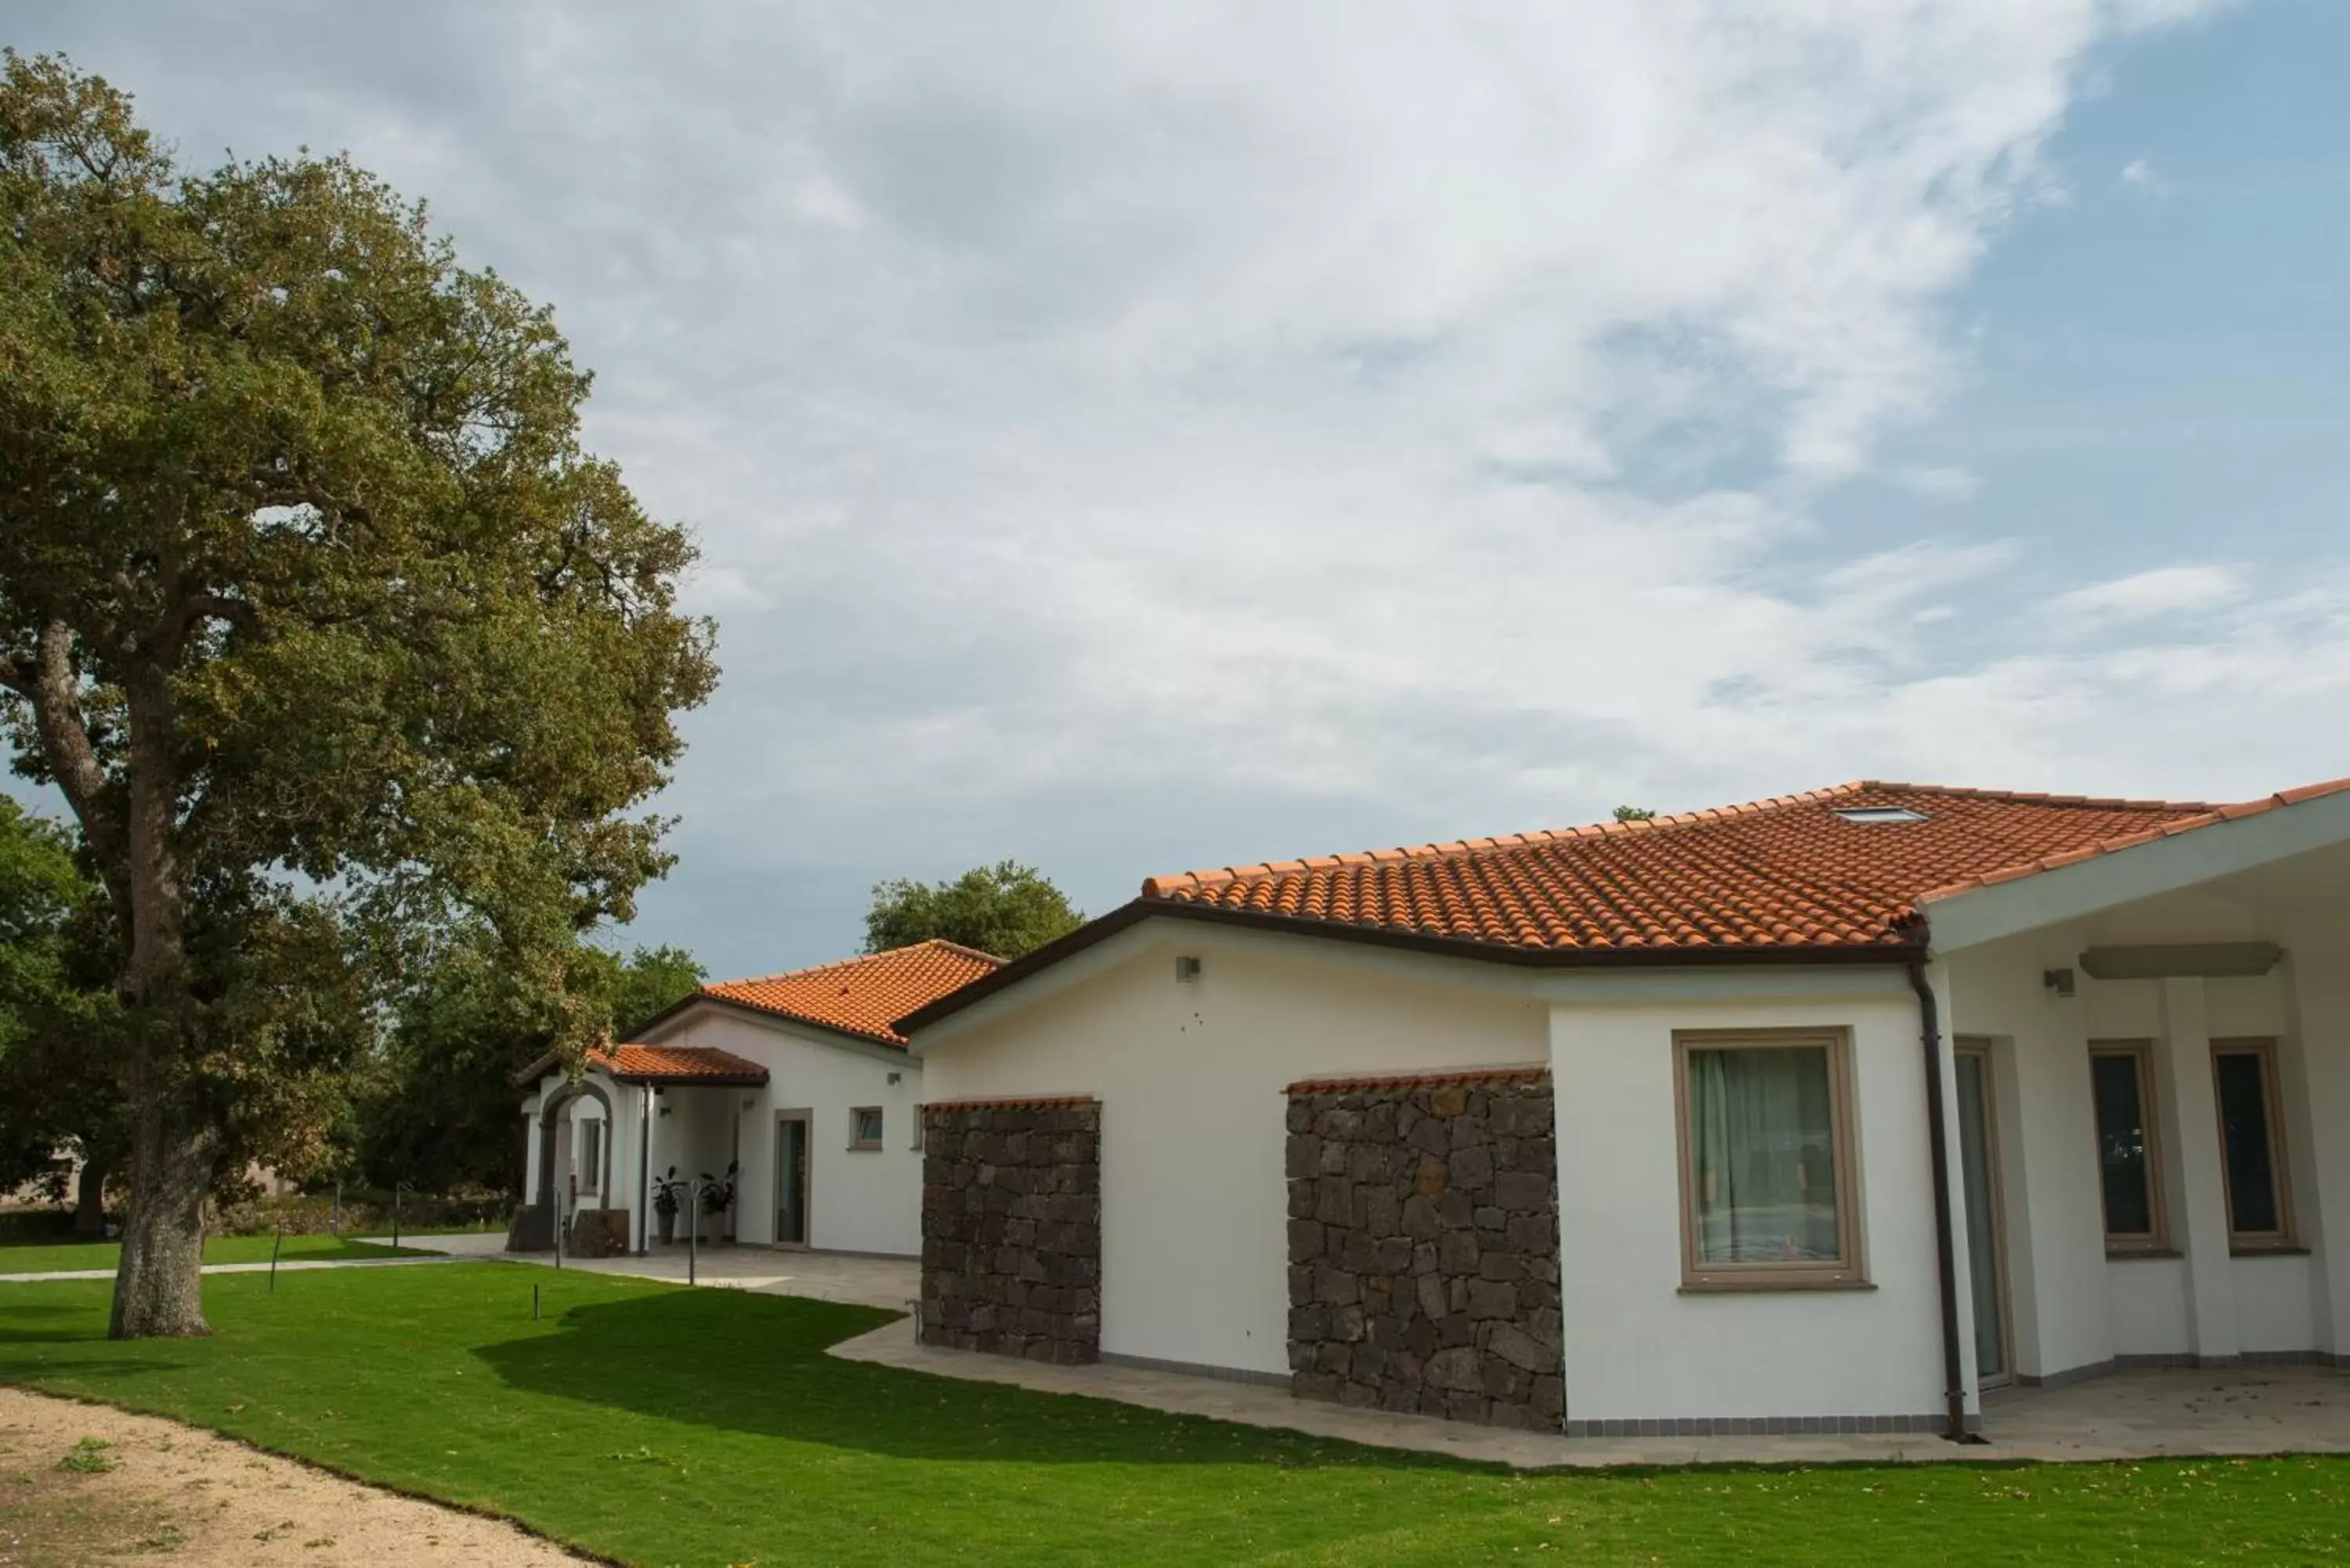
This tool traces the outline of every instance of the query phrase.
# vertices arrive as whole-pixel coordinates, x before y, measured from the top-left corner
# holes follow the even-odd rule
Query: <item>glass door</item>
[[[2007,1287],[2004,1264],[2001,1186],[1991,1063],[1988,1042],[1960,1041],[1955,1057],[1965,1222],[1970,1256],[1978,1380],[1984,1386],[2006,1384],[2012,1376]]]
[[[775,1245],[801,1247],[808,1245],[808,1123],[806,1112],[781,1114],[776,1121],[776,1177],[775,1240]]]

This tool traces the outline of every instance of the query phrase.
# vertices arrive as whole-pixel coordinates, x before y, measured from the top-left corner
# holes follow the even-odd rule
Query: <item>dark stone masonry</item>
[[[926,1344],[1067,1365],[1098,1360],[1100,1303],[1099,1103],[1091,1099],[935,1105],[924,1107],[923,1237],[920,1338]]]
[[[1559,1430],[1564,1412],[1555,1125],[1548,1073],[1526,1068],[1476,1075],[1303,1083],[1290,1088],[1287,1147],[1291,1388],[1297,1397],[1531,1430]]]

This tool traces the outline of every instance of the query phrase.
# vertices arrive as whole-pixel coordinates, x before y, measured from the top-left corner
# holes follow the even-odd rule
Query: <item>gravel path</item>
[[[259,1568],[296,1563],[317,1568],[414,1568],[441,1564],[504,1568],[577,1567],[584,1560],[514,1526],[362,1485],[174,1422],[0,1386],[0,1568],[80,1568],[84,1565],[163,1562],[190,1568]]]

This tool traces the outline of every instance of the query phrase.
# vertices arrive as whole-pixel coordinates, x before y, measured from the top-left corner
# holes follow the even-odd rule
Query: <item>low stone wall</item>
[[[1061,1099],[934,1105],[924,1107],[923,1251],[919,1334],[922,1343],[1061,1364],[1092,1363],[1099,1358],[1100,1293],[1099,1103]]]
[[[1290,1087],[1287,1147],[1291,1388],[1297,1397],[1526,1429],[1559,1430],[1564,1414],[1555,1150],[1552,1090],[1546,1071],[1522,1068],[1476,1075],[1308,1082]]]

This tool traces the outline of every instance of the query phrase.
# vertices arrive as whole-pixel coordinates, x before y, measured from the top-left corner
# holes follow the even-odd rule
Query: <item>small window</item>
[[[2213,1042],[2213,1065],[2231,1246],[2243,1251],[2290,1247],[2293,1232],[2289,1189],[2280,1134],[2274,1042],[2264,1040]]]
[[[1847,822],[1863,825],[1918,823],[1929,820],[1925,814],[1905,806],[1856,806],[1835,809],[1835,815]]]
[[[1760,1289],[1864,1283],[1851,1153],[1847,1044],[1839,1033],[1762,1032],[1752,1034],[1680,1033],[1676,1038],[1683,1200],[1684,1286],[1690,1289]]]
[[[2091,1043],[2090,1065],[2107,1251],[2160,1251],[2168,1243],[2160,1198],[2160,1167],[2155,1127],[2151,1050],[2145,1042]]]
[[[920,1102],[912,1106],[910,1120],[912,1130],[912,1139],[910,1145],[910,1149],[920,1153],[924,1149],[923,1116],[924,1106]]]
[[[883,1108],[877,1106],[855,1107],[851,1113],[852,1122],[851,1148],[860,1150],[878,1150],[882,1147],[884,1135]]]

